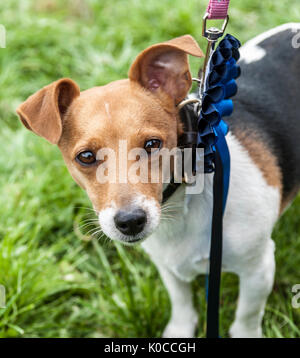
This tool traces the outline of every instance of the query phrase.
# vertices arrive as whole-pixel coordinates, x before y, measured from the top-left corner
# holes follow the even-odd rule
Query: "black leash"
[[[213,212],[211,236],[210,257],[210,263],[208,283],[207,312],[207,338],[219,338],[219,307],[220,295],[221,273],[222,260],[223,228],[223,168],[220,156],[217,150],[216,150],[214,158],[215,172],[213,182]]]

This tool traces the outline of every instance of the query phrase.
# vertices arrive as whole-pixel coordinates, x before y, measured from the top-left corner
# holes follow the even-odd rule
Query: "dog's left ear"
[[[62,120],[68,108],[74,99],[80,95],[80,91],[78,86],[73,80],[66,78],[58,80],[43,88],[31,96],[17,108],[17,113],[24,126],[38,135],[43,137],[51,143],[53,144],[57,144],[62,134]]]
[[[188,60],[188,54],[198,57],[204,57],[204,54],[193,37],[189,35],[185,35],[168,41],[150,46],[139,54],[133,63],[129,71],[129,79],[138,83],[156,95],[163,103],[168,102],[172,105],[176,105],[185,98],[191,86],[192,82]]]

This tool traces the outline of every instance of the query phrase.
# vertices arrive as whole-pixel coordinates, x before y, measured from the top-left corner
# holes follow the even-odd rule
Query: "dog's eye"
[[[161,147],[162,142],[158,139],[152,139],[147,141],[146,141],[144,145],[144,149],[150,154],[160,149]]]
[[[76,161],[80,164],[86,166],[92,165],[92,164],[96,163],[96,158],[94,154],[90,151],[84,151],[80,153],[76,156]]]

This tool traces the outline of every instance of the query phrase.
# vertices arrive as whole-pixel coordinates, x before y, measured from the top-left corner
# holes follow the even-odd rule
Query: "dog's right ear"
[[[143,87],[154,94],[163,103],[168,106],[172,106],[176,105],[185,98],[192,84],[192,79],[189,67],[188,58],[188,54],[198,57],[205,57],[199,46],[192,36],[188,35],[184,35],[173,39],[169,41],[153,45],[147,48],[138,55],[131,66],[129,72],[129,80],[139,83]]]
[[[57,81],[43,88],[31,96],[23,103],[18,107],[17,112],[22,122],[26,128],[43,137],[53,144],[57,144],[58,143],[62,133],[62,118],[70,105],[75,98],[81,94],[78,85],[70,79],[65,78]]]

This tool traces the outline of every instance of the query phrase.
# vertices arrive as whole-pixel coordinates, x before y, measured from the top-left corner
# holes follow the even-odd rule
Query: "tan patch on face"
[[[96,210],[100,211],[114,201],[117,207],[124,207],[132,202],[137,194],[141,194],[158,202],[161,200],[162,190],[162,183],[119,183],[117,174],[117,183],[108,183],[100,184],[96,178],[97,166],[83,167],[74,160],[76,156],[80,151],[91,150],[96,154],[99,149],[106,148],[112,149],[116,154],[117,164],[119,157],[119,140],[127,141],[127,150],[134,148],[143,148],[146,140],[156,138],[162,140],[164,148],[172,149],[177,143],[178,122],[175,107],[173,112],[164,110],[157,99],[150,93],[142,88],[139,84],[132,83],[128,80],[121,80],[102,87],[93,88],[83,92],[71,105],[63,123],[63,131],[59,146],[71,175],[80,186],[85,189]],[[127,165],[128,169],[133,161],[128,161]]]
[[[267,183],[271,186],[279,188],[282,197],[282,174],[276,158],[271,152],[264,142],[257,136],[251,133],[251,135],[245,132],[241,131],[235,131],[234,134],[242,144],[247,150],[252,159],[261,171]]]

